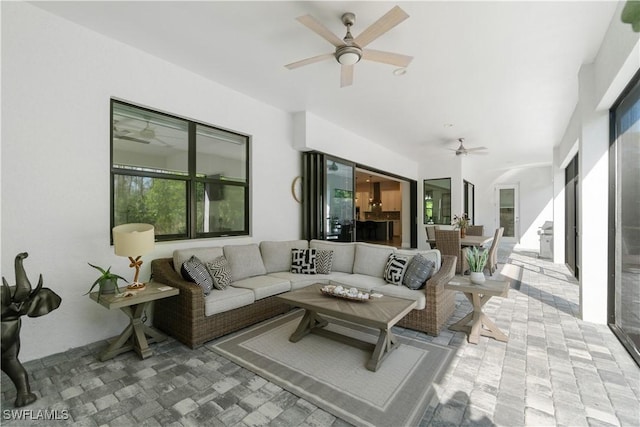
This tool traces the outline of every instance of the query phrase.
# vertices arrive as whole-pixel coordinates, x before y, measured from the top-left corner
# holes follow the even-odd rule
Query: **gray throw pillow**
[[[402,256],[398,256],[394,254],[390,254],[385,267],[384,276],[383,276],[386,282],[391,284],[400,285],[403,283],[403,279],[409,262],[409,258]]]
[[[209,294],[213,287],[213,280],[206,266],[202,262],[202,261],[195,256],[191,256],[188,260],[183,263],[181,270],[182,277],[186,280],[195,283],[202,288],[205,296]]]
[[[213,285],[216,289],[220,290],[224,290],[228,287],[232,280],[231,275],[231,270],[228,262],[224,256],[219,256],[212,261],[206,264],[208,270],[213,280]]]
[[[316,249],[292,249],[292,258],[291,273],[304,274],[316,274]]]
[[[427,280],[431,277],[435,264],[434,262],[425,258],[420,254],[416,254],[412,259],[407,266],[402,283],[409,288],[415,290],[422,288]]]
[[[333,259],[333,250],[316,250],[316,274],[330,274],[332,269]]]

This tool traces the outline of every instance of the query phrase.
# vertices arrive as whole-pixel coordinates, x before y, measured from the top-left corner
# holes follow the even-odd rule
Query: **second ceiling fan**
[[[455,151],[456,156],[462,155],[473,154],[485,154],[487,153],[483,150],[487,150],[487,148],[482,146],[483,147],[479,147],[467,148],[464,145],[464,138],[458,138],[458,142],[460,143],[459,147],[456,149],[448,149],[454,151]]]
[[[355,22],[355,13],[343,13],[342,22],[348,28],[345,36],[342,40],[320,22],[310,15],[299,16],[297,20],[336,47],[335,52],[323,54],[285,65],[285,67],[291,70],[299,67],[334,58],[341,64],[341,88],[353,84],[353,73],[354,65],[362,59],[393,65],[402,68],[406,68],[414,57],[396,53],[364,48],[370,43],[402,22],[410,16],[398,6],[397,5],[367,28],[355,38],[351,35],[350,28]]]

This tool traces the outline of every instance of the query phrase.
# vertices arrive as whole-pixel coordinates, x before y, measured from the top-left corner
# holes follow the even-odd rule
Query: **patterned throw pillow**
[[[407,267],[402,283],[411,289],[416,290],[422,288],[427,280],[431,277],[435,264],[434,262],[425,258],[420,254],[416,254]]]
[[[213,280],[213,286],[219,290],[223,290],[227,288],[231,282],[231,269],[229,264],[227,260],[224,256],[219,256],[212,261],[206,264],[208,270]]]
[[[385,267],[384,274],[384,278],[387,283],[398,285],[398,286],[402,284],[406,269],[409,261],[408,257],[398,256],[394,254],[390,254]]]
[[[200,286],[203,290],[205,296],[209,294],[213,287],[213,280],[206,266],[202,262],[202,261],[195,256],[191,256],[188,260],[184,262],[181,268],[181,273],[184,279],[188,281],[193,282]]]
[[[316,274],[330,274],[332,269],[333,259],[333,250],[316,250]]]
[[[316,249],[292,249],[292,258],[291,273],[304,274],[316,274],[317,271],[316,266]]]

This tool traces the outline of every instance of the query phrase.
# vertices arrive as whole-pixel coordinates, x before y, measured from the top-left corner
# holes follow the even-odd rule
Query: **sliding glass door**
[[[326,194],[325,216],[327,233],[325,238],[328,240],[347,241],[352,241],[355,221],[354,196],[355,193],[354,178],[355,169],[353,164],[342,161],[325,156],[326,182],[325,188]]]
[[[610,150],[612,195],[610,199],[610,259],[615,260],[609,267],[613,272],[609,291],[609,321],[613,330],[640,366],[640,83],[637,78],[634,84],[611,111],[612,141]]]
[[[318,239],[350,242],[354,240],[355,208],[355,164],[322,153],[312,152],[304,152],[303,157],[302,201],[303,215],[302,221],[303,227],[302,234],[304,239]]]

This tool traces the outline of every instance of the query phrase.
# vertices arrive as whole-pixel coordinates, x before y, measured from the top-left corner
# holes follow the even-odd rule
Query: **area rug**
[[[376,372],[367,371],[365,364],[372,354],[354,346],[311,333],[296,343],[289,342],[289,336],[294,332],[303,314],[303,310],[296,310],[218,340],[207,346],[212,350],[236,363],[334,415],[354,425],[373,426],[409,426],[418,425],[434,392],[432,384],[444,374],[453,354],[449,348],[398,336],[400,345],[386,358]],[[333,319],[325,328],[375,344],[378,334],[377,330]]]

